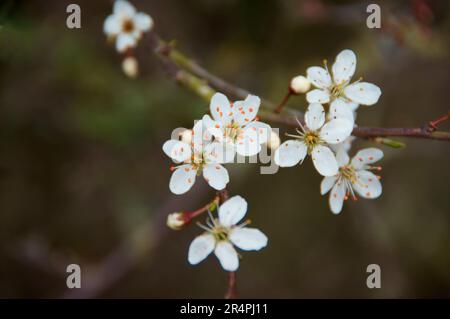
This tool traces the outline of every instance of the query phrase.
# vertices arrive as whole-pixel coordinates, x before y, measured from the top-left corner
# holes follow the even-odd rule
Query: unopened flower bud
[[[305,93],[310,90],[311,84],[311,82],[305,77],[301,75],[300,75],[293,78],[292,79],[290,84],[290,88],[293,93],[297,94],[301,94]]]
[[[187,222],[186,218],[185,217],[185,213],[181,212],[176,212],[168,215],[166,223],[168,227],[174,230],[181,230],[183,227]]]
[[[272,130],[270,134],[270,136],[269,140],[267,144],[270,149],[274,150],[278,149],[278,148],[280,144],[280,138],[278,134],[274,131]]]
[[[138,74],[139,69],[138,64],[138,63],[135,57],[131,56],[125,58],[122,63],[122,69],[123,71],[127,76],[131,78],[135,78]]]
[[[188,129],[187,129],[180,133],[181,141],[188,144],[191,144],[192,140],[193,134],[192,130]]]

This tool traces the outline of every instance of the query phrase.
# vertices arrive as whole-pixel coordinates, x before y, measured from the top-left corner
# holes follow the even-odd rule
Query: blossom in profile
[[[149,31],[153,26],[153,19],[148,15],[141,12],[137,12],[133,5],[127,1],[123,0],[115,0],[113,7],[113,14],[112,14],[106,18],[103,28],[104,32],[107,36],[115,41],[116,48],[119,53],[123,53],[129,49],[136,47],[144,32]]]
[[[323,195],[327,193],[331,190],[329,197],[329,203],[331,211],[335,214],[341,213],[344,201],[351,197],[356,201],[358,195],[364,198],[373,199],[379,197],[382,192],[382,186],[379,180],[379,176],[375,175],[372,171],[381,169],[381,166],[373,166],[372,164],[380,160],[383,156],[383,152],[376,148],[368,148],[361,150],[350,160],[346,151],[342,147],[338,152],[336,156],[339,166],[339,171],[337,175],[325,177],[322,181],[321,186],[321,194]]]
[[[275,153],[274,158],[276,164],[282,167],[290,167],[302,162],[308,153],[312,158],[313,164],[319,173],[324,176],[332,176],[338,173],[339,166],[334,154],[329,145],[341,143],[349,137],[353,129],[353,123],[346,119],[342,118],[334,119],[325,124],[325,112],[323,106],[317,102],[309,105],[307,112],[305,114],[305,126],[299,122],[300,129],[296,129],[299,135],[287,135],[296,139],[288,140],[281,144]]]
[[[194,266],[204,260],[207,256],[214,252],[224,270],[232,272],[237,270],[239,266],[239,257],[235,247],[239,248],[246,251],[257,251],[263,248],[267,245],[268,239],[259,229],[246,227],[249,221],[238,224],[244,217],[247,211],[247,201],[239,195],[231,197],[218,208],[218,218],[214,218],[210,213],[210,219],[206,225],[200,225],[205,231],[205,233],[195,238],[190,245],[188,255],[188,262]]]

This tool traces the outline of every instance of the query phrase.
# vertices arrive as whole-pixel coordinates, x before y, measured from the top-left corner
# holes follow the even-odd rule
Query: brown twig
[[[450,120],[450,110],[448,110],[447,114],[446,114],[435,120],[429,122],[428,125],[428,131],[432,132],[436,131],[439,125],[446,121]]]
[[[273,112],[278,114],[281,113],[282,110],[285,105],[289,99],[293,94],[292,90],[290,88],[288,92],[280,103],[274,110]]]
[[[362,138],[369,139],[374,139],[378,137],[401,137],[422,138],[445,141],[450,141],[450,132],[434,131],[429,130],[428,126],[423,127],[413,128],[393,128],[371,127],[355,127],[352,133],[352,135]],[[297,120],[293,117],[288,117],[268,112],[262,112],[260,115],[261,118],[269,121],[294,127],[298,127]]]
[[[237,297],[237,295],[236,290],[237,292],[236,285],[236,272],[229,272],[228,275],[228,288],[227,292],[225,296],[225,299],[236,299]]]

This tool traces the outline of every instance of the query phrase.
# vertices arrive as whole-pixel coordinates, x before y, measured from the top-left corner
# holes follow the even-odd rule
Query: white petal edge
[[[196,175],[197,171],[189,164],[185,164],[187,165],[182,165],[177,167],[173,173],[170,180],[169,185],[171,192],[177,195],[183,194],[190,190],[195,182]]]
[[[245,215],[247,211],[248,205],[246,200],[240,196],[237,195],[230,198],[221,205],[218,210],[219,221],[222,226],[229,227],[237,224]]]
[[[327,91],[320,89],[316,89],[309,91],[306,95],[306,99],[308,103],[319,103],[324,104],[329,102],[330,100],[330,95]]]
[[[213,235],[208,233],[196,237],[191,243],[189,247],[188,254],[188,262],[193,265],[197,264],[204,260],[207,256],[213,252],[215,247],[215,239]]]
[[[334,185],[336,182],[338,178],[337,174],[336,176],[328,176],[323,178],[320,186],[321,194],[322,195],[323,195],[330,191],[330,190]]]
[[[341,212],[346,192],[346,187],[344,183],[340,182],[337,182],[333,187],[329,195],[329,203],[331,211],[335,214],[339,214]]]
[[[332,68],[333,77],[334,83],[339,85],[347,82],[351,79],[355,72],[356,66],[356,54],[351,50],[347,49],[340,52],[337,56]]]
[[[208,184],[213,188],[217,190],[222,190],[225,188],[229,181],[229,177],[228,172],[222,165],[218,164],[208,164],[204,166],[203,171],[203,175]]]
[[[338,174],[338,164],[335,157],[334,153],[326,146],[319,145],[314,147],[311,154],[314,166],[319,173],[323,176],[332,176]]]
[[[226,241],[222,241],[218,243],[217,244],[214,252],[224,270],[231,272],[237,270],[239,266],[239,261],[237,253],[233,246],[230,242]]]
[[[312,84],[318,88],[323,89],[329,88],[332,84],[332,80],[330,75],[327,70],[321,67],[313,66],[314,67],[309,67],[307,70],[307,77],[309,81],[311,81]]]
[[[307,154],[307,146],[303,142],[295,140],[287,140],[279,146],[279,147],[275,152],[274,156],[274,160],[277,165],[281,167],[291,167],[303,161]]]
[[[255,251],[259,250],[263,248],[267,245],[268,241],[267,236],[258,229],[254,228],[242,227],[235,227],[230,231],[229,236],[231,242],[237,247],[243,250],[250,251]]]
[[[379,98],[381,94],[381,89],[377,86],[373,84],[365,82],[360,82],[349,85],[344,90],[345,96],[350,99],[350,100],[359,104],[368,105],[372,105],[378,102]]]
[[[323,126],[325,122],[325,113],[324,109],[322,105],[318,103],[313,103],[309,105],[305,114],[305,122],[307,126],[310,130],[316,131],[317,130]]]
[[[321,128],[320,133],[320,137],[326,142],[330,144],[335,144],[340,143],[346,140],[350,136],[353,129],[353,123],[345,119],[335,119],[328,122]]]

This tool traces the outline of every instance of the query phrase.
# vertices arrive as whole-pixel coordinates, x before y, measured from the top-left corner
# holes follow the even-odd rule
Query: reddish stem
[[[216,196],[211,202],[204,206],[192,212],[190,212],[186,213],[186,217],[187,221],[189,221],[198,216],[208,211],[212,204],[215,203],[216,205],[219,203],[220,197],[218,196]]]
[[[281,113],[282,110],[285,105],[293,93],[290,87],[288,92],[278,106],[274,109],[274,113]]]
[[[225,296],[225,299],[235,299],[237,298],[236,287],[236,272],[229,272],[228,275],[228,288],[227,292]]]
[[[442,123],[448,120],[450,120],[450,109],[446,114],[435,120],[429,122],[428,125],[428,131],[432,132],[436,130],[437,130],[438,126]]]

